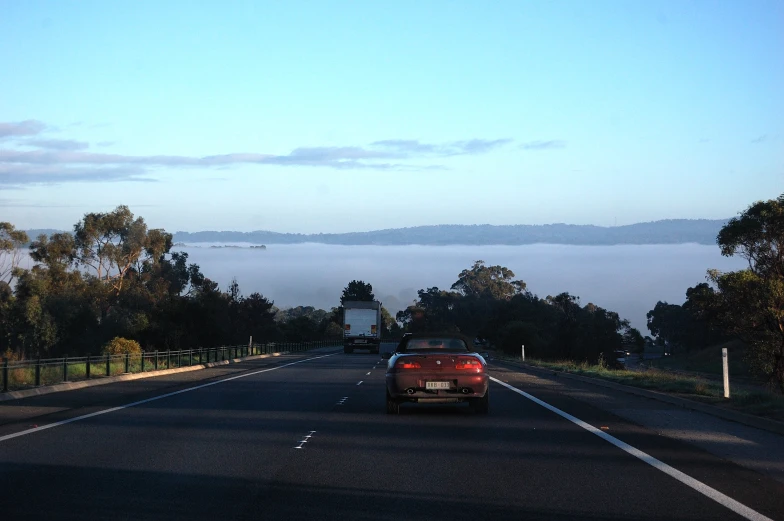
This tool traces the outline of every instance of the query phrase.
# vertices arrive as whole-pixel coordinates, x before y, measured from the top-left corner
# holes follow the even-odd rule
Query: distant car
[[[615,369],[624,369],[626,365],[626,358],[628,354],[626,350],[615,350],[614,353],[613,361],[610,366]]]
[[[401,403],[407,402],[418,403],[453,403],[468,402],[476,413],[487,414],[489,410],[489,380],[486,360],[470,347],[471,343],[466,337],[458,334],[412,334],[403,338],[393,353],[384,353],[382,357],[389,360],[386,375],[386,410],[388,414],[399,414]]]

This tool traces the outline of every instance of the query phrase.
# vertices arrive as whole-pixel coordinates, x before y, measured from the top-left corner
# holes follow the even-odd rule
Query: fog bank
[[[210,248],[208,243],[175,248],[189,253],[189,261],[199,264],[203,273],[225,289],[233,277],[237,278],[243,295],[258,292],[273,300],[278,307],[310,305],[327,310],[338,305],[341,291],[350,280],[357,279],[372,284],[376,295],[393,314],[411,303],[416,297],[416,290],[435,286],[446,290],[456,281],[459,273],[481,259],[489,265],[497,264],[510,268],[518,278],[526,282],[529,290],[541,297],[566,291],[580,297],[582,306],[590,302],[618,313],[644,334],[648,334],[645,315],[659,300],[680,304],[684,302],[686,288],[705,281],[706,269],[715,268],[726,271],[745,268],[746,264],[741,258],[729,259],[721,256],[718,247],[693,244],[653,245],[585,246],[541,244],[518,246],[347,246],[316,244],[270,245],[266,250],[243,248]]]

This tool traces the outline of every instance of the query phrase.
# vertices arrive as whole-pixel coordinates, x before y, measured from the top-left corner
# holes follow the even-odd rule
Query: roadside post
[[[521,348],[521,356],[523,363],[525,360],[525,354],[524,345],[522,345]]]
[[[728,371],[728,348],[722,348],[722,356],[723,374],[724,394],[724,398],[730,398],[729,378]]]
[[[252,336],[250,336],[249,339],[248,349],[247,352],[247,356],[252,356],[253,354],[252,350],[253,348]]]

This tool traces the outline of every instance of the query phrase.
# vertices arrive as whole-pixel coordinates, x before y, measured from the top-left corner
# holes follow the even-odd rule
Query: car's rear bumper
[[[379,352],[380,348],[380,341],[371,339],[365,340],[361,342],[349,340],[344,340],[344,350],[348,351],[359,350],[368,350],[371,352]]]
[[[478,398],[483,396],[487,393],[489,379],[487,374],[421,373],[412,374],[400,373],[387,373],[386,378],[387,390],[390,396],[397,399],[403,399],[422,402],[431,401],[436,402],[454,400],[463,400],[471,398]],[[426,382],[450,382],[450,389],[431,390],[426,388]]]
[[[378,346],[380,343],[380,339],[366,338],[359,339],[351,338],[344,338],[344,345],[350,345],[356,347]]]

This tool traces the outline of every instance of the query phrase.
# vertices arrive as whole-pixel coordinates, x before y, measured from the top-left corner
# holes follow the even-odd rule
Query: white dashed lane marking
[[[309,432],[305,437],[304,435],[304,439],[299,442],[299,445],[294,447],[296,449],[302,449],[304,444],[307,443],[316,431],[309,431]]]

